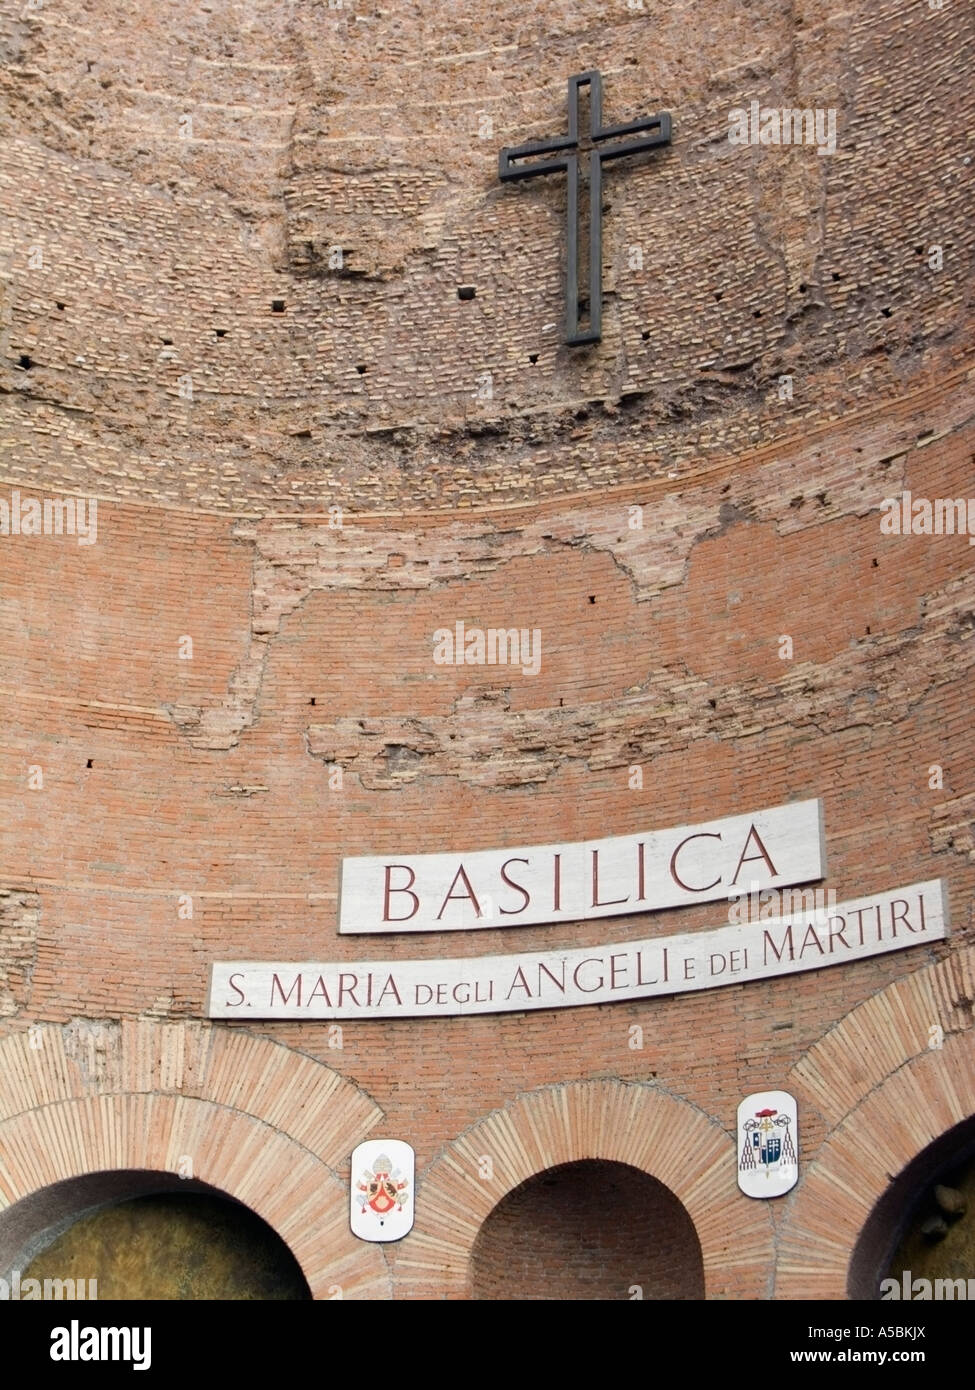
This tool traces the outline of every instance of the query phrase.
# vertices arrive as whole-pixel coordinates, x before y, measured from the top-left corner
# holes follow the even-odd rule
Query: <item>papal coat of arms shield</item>
[[[369,1140],[357,1146],[352,1155],[351,1176],[350,1223],[353,1234],[361,1239],[373,1242],[386,1242],[399,1240],[411,1230],[414,1216],[415,1153],[406,1141],[388,1140]]]
[[[798,1134],[797,1103],[791,1095],[781,1090],[751,1094],[738,1106],[738,1186],[749,1197],[764,1198],[782,1196],[794,1186],[798,1177]]]

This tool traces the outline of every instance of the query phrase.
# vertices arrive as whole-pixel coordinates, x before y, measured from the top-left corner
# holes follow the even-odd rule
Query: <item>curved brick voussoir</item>
[[[349,1231],[347,1168],[350,1153],[382,1116],[378,1108],[352,1084],[320,1064],[269,1041],[202,1025],[141,1021],[119,1025],[78,1024],[19,1032],[0,1041],[0,1208],[7,1210],[16,1202],[64,1180],[114,1170],[143,1170],[193,1177],[246,1204],[272,1226],[295,1254],[314,1296],[373,1299],[390,1297],[389,1278],[379,1247],[356,1240]]]
[[[851,1011],[802,1057],[790,1075],[790,1086],[815,1103],[832,1129],[840,1124],[871,1091],[912,1060],[939,1049],[945,1036],[970,1029],[975,989],[975,947],[963,946],[954,954],[889,985]]]
[[[789,1079],[801,1103],[807,1098],[832,1122],[831,1131],[803,1172],[798,1189],[785,1208],[777,1239],[778,1254],[775,1293],[776,1298],[846,1298],[852,1252],[867,1220],[893,1180],[934,1141],[975,1114],[975,1036],[971,1028],[975,954],[969,946],[950,957],[895,982],[850,1012],[796,1065]]]
[[[466,1297],[470,1256],[481,1225],[500,1200],[526,1180],[550,1168],[584,1159],[602,1159],[630,1165],[654,1176],[682,1202],[695,1225],[702,1249],[708,1297],[760,1297],[771,1248],[771,1229],[766,1212],[739,1193],[735,1180],[735,1146],[729,1135],[690,1104],[646,1086],[606,1080],[565,1084],[521,1096],[504,1109],[485,1117],[457,1139],[420,1176],[417,1228],[396,1264],[397,1292],[419,1298],[436,1286],[453,1298]]]

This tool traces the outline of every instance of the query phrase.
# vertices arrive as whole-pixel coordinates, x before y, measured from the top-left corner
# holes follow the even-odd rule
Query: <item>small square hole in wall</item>
[[[215,335],[218,339],[222,339],[226,337],[228,330],[224,329],[215,329]]]
[[[271,303],[272,312],[277,313],[285,313],[285,301],[281,299],[274,299]]]
[[[30,370],[34,364],[32,358],[27,354],[21,354],[19,357],[19,366],[25,370]]]
[[[473,300],[476,296],[476,289],[472,286],[459,286],[457,289],[457,296],[460,301],[468,301]]]

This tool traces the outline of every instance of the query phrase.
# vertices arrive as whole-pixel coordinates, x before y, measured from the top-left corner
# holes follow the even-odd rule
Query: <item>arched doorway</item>
[[[626,1188],[616,1208],[608,1206],[608,1221],[627,1221],[627,1203],[641,1174],[653,1179],[679,1202],[692,1223],[703,1266],[704,1297],[753,1299],[766,1296],[773,1247],[769,1203],[748,1200],[737,1188],[735,1141],[723,1127],[694,1106],[654,1086],[605,1078],[560,1084],[525,1093],[462,1132],[423,1172],[417,1187],[422,1191],[415,1228],[396,1261],[396,1291],[398,1298],[493,1297],[472,1290],[474,1248],[490,1218],[507,1196],[562,1167],[591,1163],[625,1170]],[[641,1280],[628,1277],[625,1289]]]
[[[296,1259],[315,1299],[378,1299],[390,1297],[391,1276],[381,1248],[354,1238],[348,1223],[348,1181],[342,1170],[350,1154],[383,1115],[366,1093],[329,1068],[282,1045],[235,1030],[193,1023],[138,1022],[49,1025],[8,1035],[0,1044],[0,1278],[15,1266],[23,1271],[36,1253],[79,1218],[99,1207],[136,1197],[209,1192],[238,1203],[270,1226]]]
[[[276,1232],[251,1209],[202,1181],[180,1179],[169,1173],[123,1170],[84,1175],[35,1192],[0,1214],[0,1256],[3,1262],[3,1277],[32,1297],[34,1288],[49,1286],[68,1297],[149,1300],[292,1300],[312,1297],[296,1257]]]
[[[852,1299],[880,1298],[881,1280],[896,1278],[901,1291],[915,1279],[975,1279],[975,1116],[947,1131],[922,1151],[897,1175],[874,1207],[856,1243],[850,1265],[848,1292]]]
[[[470,1266],[471,1298],[489,1300],[703,1299],[705,1295],[704,1269],[700,1242],[689,1214],[671,1190],[648,1173],[624,1163],[606,1160],[580,1160],[539,1172],[507,1194],[487,1216],[475,1241]]]

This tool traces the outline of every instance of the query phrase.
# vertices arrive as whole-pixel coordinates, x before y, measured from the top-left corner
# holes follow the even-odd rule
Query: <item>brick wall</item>
[[[233,6],[123,18],[101,0],[51,0],[0,19],[0,92],[12,144],[1,175],[4,389],[12,395],[13,477],[224,509],[316,510],[329,501],[354,511],[511,500],[678,473],[784,433],[806,432],[857,405],[896,400],[919,372],[937,381],[966,354],[965,289],[975,235],[966,202],[963,140],[974,34],[964,4],[816,3],[695,4],[678,12],[646,0],[642,12],[619,0],[547,0],[504,7],[423,0],[401,15],[370,1],[251,5],[244,25]],[[498,148],[565,130],[566,77],[592,67],[603,71],[607,121],[671,110],[673,146],[608,170],[605,189],[606,338],[597,352],[572,352],[560,344],[564,180],[500,185]],[[731,146],[728,113],[751,104],[837,111],[837,148]],[[782,373],[795,377],[793,401],[779,400]],[[943,247],[943,271],[928,269],[930,246]],[[492,398],[477,397],[484,373],[492,374]],[[178,393],[189,374],[193,401]]]
[[[705,1293],[699,1243],[687,1212],[665,1187],[646,1174],[621,1164],[586,1161],[549,1170],[510,1193],[486,1219],[474,1249],[471,1265],[471,1290],[473,1299],[529,1300],[700,1299]]]
[[[245,26],[224,6],[147,23],[71,0],[0,20],[0,96],[15,154],[0,170],[0,388],[8,411],[0,494],[96,493],[99,539],[0,537],[0,816],[3,829],[0,1033],[73,1020],[198,1019],[213,959],[357,959],[363,946],[336,935],[335,894],[343,855],[582,839],[689,822],[811,796],[824,798],[829,880],[840,899],[942,875],[950,888],[952,940],[806,976],[653,1001],[518,1015],[346,1025],[337,1050],[320,1025],[260,1024],[253,1030],[334,1067],[382,1106],[386,1131],[412,1140],[421,1170],[464,1130],[526,1090],[598,1076],[651,1084],[687,1101],[730,1132],[741,1095],[781,1081],[856,1005],[970,940],[975,867],[970,699],[975,592],[966,538],[880,535],[882,498],[975,494],[965,288],[974,229],[963,199],[962,108],[972,40],[964,7],[882,6],[703,6],[673,16],[586,3],[515,11],[422,4],[392,18],[371,5],[254,7]],[[566,75],[599,66],[608,120],[672,109],[675,144],[607,181],[605,341],[579,354],[559,345],[563,193],[556,181],[500,187],[497,148],[563,129]],[[449,938],[451,956],[602,943],[719,925],[721,914],[708,908]],[[727,110],[750,102],[838,107],[838,153],[728,145]],[[455,623],[541,629],[540,675],[432,664],[432,631]],[[831,1125],[816,1104],[803,1113],[804,1156],[813,1160]],[[388,958],[442,956],[441,939],[384,940]],[[644,1049],[629,1048],[631,1023],[644,1025]]]

